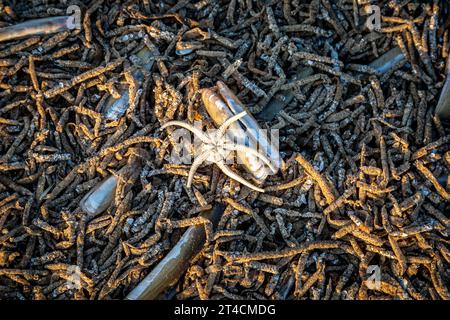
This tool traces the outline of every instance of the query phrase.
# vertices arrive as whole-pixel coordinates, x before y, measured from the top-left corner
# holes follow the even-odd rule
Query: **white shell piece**
[[[113,176],[110,176],[95,187],[84,196],[80,203],[80,206],[83,211],[91,215],[95,215],[100,213],[106,210],[110,205],[114,198],[116,188],[117,184],[117,177]]]

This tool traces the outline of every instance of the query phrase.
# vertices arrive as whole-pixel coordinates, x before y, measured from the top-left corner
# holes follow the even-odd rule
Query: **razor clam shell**
[[[206,238],[205,229],[203,225],[189,227],[175,245],[168,253],[152,270],[125,298],[127,300],[149,300],[156,299],[160,293],[176,283],[188,267],[192,259],[201,249],[204,245]],[[224,209],[223,205],[215,205],[213,209],[200,214],[209,219],[215,228],[223,213]]]
[[[271,99],[263,109],[256,116],[257,118],[268,122],[273,120],[279,112],[291,102],[294,97],[293,90],[288,90],[284,91],[281,91]],[[301,69],[293,78],[292,81],[299,80],[307,77],[313,74],[314,70],[310,67],[306,67]]]
[[[447,73],[447,77],[443,87],[441,93],[436,109],[436,115],[437,115],[442,119],[450,120],[450,55],[447,60],[447,64],[446,69]]]
[[[125,300],[150,300],[154,299],[166,288],[175,283],[182,274],[187,268],[193,253],[199,250],[202,246],[205,240],[205,232],[203,226],[191,226],[183,235],[178,242],[172,249],[158,264],[127,296]]]
[[[91,215],[96,215],[101,213],[107,209],[111,204],[114,198],[116,186],[117,186],[117,177],[111,176],[104,180],[90,191],[84,196],[80,203],[80,208],[85,212]]]
[[[34,35],[38,35],[55,33],[65,31],[70,29],[68,22],[74,17],[70,16],[57,16],[53,17],[32,20],[6,27],[0,29],[0,42],[5,41],[21,38]]]
[[[129,95],[128,91],[127,86],[123,85],[124,86],[120,86],[119,91],[121,96],[117,99],[112,96],[109,97],[103,109],[103,113],[106,119],[114,121],[119,119],[125,113],[129,106]],[[143,62],[142,68],[146,71],[150,72],[153,66],[154,61],[153,57],[159,54],[159,50],[150,51],[147,47],[143,47],[136,55],[139,60]],[[137,81],[142,82],[144,75],[140,69],[136,69],[133,73],[133,76]]]
[[[376,70],[379,74],[383,74],[387,72],[393,67],[400,62],[405,59],[405,58],[400,48],[396,47],[395,47],[384,54],[377,59],[372,62],[369,66]]]
[[[281,166],[281,158],[277,149],[274,145],[270,143],[264,131],[262,131],[255,119],[251,115],[233,93],[222,82],[217,81],[218,93],[210,89],[204,89],[202,92],[202,99],[207,111],[217,126],[219,126],[229,118],[244,111],[247,111],[247,115],[240,119],[241,122],[246,130],[244,130],[236,123],[231,124],[227,133],[230,139],[240,141],[244,135],[247,139],[248,147],[261,151],[270,159],[274,167],[278,170]],[[262,163],[256,156],[237,151],[237,155],[239,159],[249,172],[253,174],[258,180],[264,180],[268,175],[275,174],[271,169]]]
[[[106,119],[114,121],[117,120],[125,113],[129,106],[129,96],[128,91],[125,86],[121,86],[120,91],[121,96],[117,99],[111,96],[109,97],[104,109],[104,115]]]

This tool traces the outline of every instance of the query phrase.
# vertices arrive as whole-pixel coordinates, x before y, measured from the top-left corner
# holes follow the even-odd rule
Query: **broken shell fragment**
[[[116,186],[117,186],[117,177],[112,175],[104,180],[90,191],[84,196],[80,203],[80,207],[82,210],[90,215],[96,215],[101,213],[107,209],[111,204],[114,198]]]
[[[6,27],[0,29],[0,42],[5,41],[31,36],[38,35],[55,33],[64,31],[69,30],[72,22],[73,16],[55,16],[55,17],[36,19],[13,25]]]
[[[254,155],[248,153],[237,151],[237,157],[247,170],[258,180],[263,181],[268,175],[275,174],[281,166],[282,161],[275,140],[277,138],[272,135],[272,141],[269,141],[265,131],[261,129],[257,122],[230,89],[222,82],[218,80],[216,88],[203,89],[202,94],[202,99],[207,111],[217,126],[221,125],[228,119],[244,111],[248,113],[240,121],[244,128],[237,123],[233,123],[227,131],[228,137],[233,141],[244,141],[247,146],[265,155],[271,162],[275,170],[272,170]]]
[[[199,42],[184,42],[180,41],[176,43],[176,50],[175,52],[176,54],[181,56],[190,54],[196,50],[199,49],[200,49],[204,46]]]

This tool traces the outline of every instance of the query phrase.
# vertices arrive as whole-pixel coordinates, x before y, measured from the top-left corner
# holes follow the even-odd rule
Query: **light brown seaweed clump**
[[[57,33],[47,34],[36,23],[26,24],[36,30],[18,30],[0,43],[0,299],[123,299],[176,244],[188,226],[203,224],[208,230],[206,242],[179,281],[161,297],[184,299],[450,299],[450,126],[434,113],[448,77],[450,9],[449,1],[352,1],[348,0],[274,1],[188,1],[96,1],[70,1],[81,9],[80,28],[54,29]],[[191,165],[172,163],[170,155],[177,143],[172,134],[174,128],[159,129],[169,121],[202,122],[203,130],[215,128],[202,103],[201,88],[211,88],[218,80],[226,84],[259,122],[261,128],[279,129],[279,149],[285,164],[277,174],[267,177],[261,194],[229,178],[213,165],[201,165],[192,176],[192,187],[186,187]],[[59,1],[34,1],[34,7],[18,1],[15,7],[0,5],[0,29],[28,21],[67,14],[67,6]],[[103,181],[115,181],[107,189],[112,192],[87,211],[86,200]],[[215,228],[200,214],[220,204],[226,208]],[[380,6],[380,25],[368,29],[369,5]],[[248,181],[251,177],[237,163],[231,167]]]

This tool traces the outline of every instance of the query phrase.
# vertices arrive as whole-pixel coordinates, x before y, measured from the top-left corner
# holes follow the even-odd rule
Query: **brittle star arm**
[[[238,144],[225,144],[222,146],[224,149],[240,151],[245,153],[249,153],[261,159],[272,171],[272,172],[276,172],[277,171],[273,166],[270,160],[264,155],[260,153],[256,150],[247,146]]]
[[[217,131],[217,135],[216,136],[218,139],[224,136],[225,132],[226,129],[233,123],[237,121],[246,115],[247,113],[248,112],[244,111],[240,113],[231,117],[224,122],[219,128]]]
[[[189,188],[191,187],[195,172],[202,163],[207,160],[210,155],[212,151],[210,150],[206,150],[198,155],[194,160],[189,171],[189,173],[187,183],[187,187]]]
[[[170,121],[161,126],[160,130],[162,130],[170,126],[179,126],[184,128],[190,131],[199,138],[204,143],[209,144],[212,142],[211,141],[207,135],[202,131],[195,127],[187,123],[180,121]]]
[[[222,172],[234,180],[256,191],[263,193],[264,191],[265,190],[255,186],[234,172],[223,163],[223,162],[220,161],[215,163],[220,168]]]

